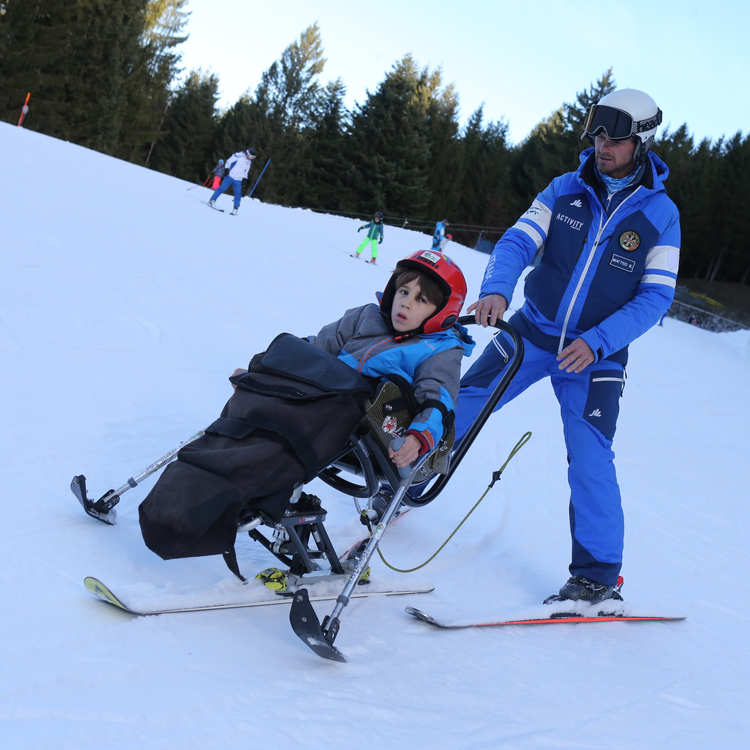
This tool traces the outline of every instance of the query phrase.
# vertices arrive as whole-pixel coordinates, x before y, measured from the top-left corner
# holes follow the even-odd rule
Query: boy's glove
[[[360,226],[362,227],[358,228],[358,234],[364,227],[365,226]]]
[[[378,244],[381,244],[383,240],[383,236],[380,236],[378,242]]]

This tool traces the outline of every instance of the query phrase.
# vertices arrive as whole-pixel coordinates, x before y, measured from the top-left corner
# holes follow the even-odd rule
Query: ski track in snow
[[[206,210],[207,190],[40,134],[0,123],[0,150],[3,154],[0,314],[3,431],[0,435],[3,523],[0,527],[4,601],[0,623],[0,738],[5,748],[185,750],[267,745],[310,748],[519,748],[734,750],[747,747],[750,658],[747,642],[750,517],[748,455],[750,331],[716,335],[669,319],[633,344],[615,447],[626,515],[625,599],[688,614],[686,622],[439,631],[403,613],[408,604],[433,613],[524,609],[537,604],[566,580],[569,549],[565,452],[556,402],[548,383],[540,383],[492,419],[439,499],[401,519],[385,536],[381,547],[388,562],[404,569],[423,562],[457,526],[526,429],[534,433],[474,514],[433,563],[415,575],[437,586],[426,596],[353,600],[344,612],[337,644],[348,664],[320,660],[293,635],[285,606],[136,618],[98,601],[84,590],[83,577],[93,574],[112,587],[140,585],[154,591],[231,585],[231,576],[218,557],[164,562],[144,548],[136,509],[156,477],[123,496],[114,528],[87,518],[68,488],[73,474],[85,473],[92,498],[122,484],[217,416],[231,391],[226,377],[283,331],[305,336],[375,296],[398,258],[429,245],[429,237],[388,225],[376,267],[351,260],[360,221],[243,200],[238,217]],[[344,550],[363,534],[351,501],[316,480],[311,489],[323,499],[333,540]],[[473,302],[488,257],[452,243],[448,250],[466,273]],[[251,575],[276,561],[246,537],[237,544],[240,567]],[[372,576],[396,576],[375,558]],[[523,304],[520,284],[511,307]],[[321,618],[333,607],[315,604]]]

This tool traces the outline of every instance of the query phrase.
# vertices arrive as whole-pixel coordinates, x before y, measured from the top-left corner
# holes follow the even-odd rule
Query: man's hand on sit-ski
[[[507,309],[507,301],[502,295],[496,294],[490,294],[481,298],[467,309],[467,315],[475,311],[475,319],[478,324],[484,327],[490,325],[494,326],[497,320],[502,320],[503,316]]]

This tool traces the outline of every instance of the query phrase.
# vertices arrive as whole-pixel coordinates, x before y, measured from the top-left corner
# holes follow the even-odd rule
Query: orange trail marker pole
[[[23,120],[25,116],[28,111],[28,104],[30,97],[30,91],[27,95],[24,105],[23,105],[21,114],[18,123],[18,127],[21,127]]]

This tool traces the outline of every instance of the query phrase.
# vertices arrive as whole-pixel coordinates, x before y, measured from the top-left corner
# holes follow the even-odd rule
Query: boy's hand
[[[403,468],[414,462],[418,458],[421,447],[419,440],[412,435],[407,435],[404,440],[403,444],[399,450],[394,452],[389,446],[388,456],[399,468]]]
[[[238,368],[232,373],[232,377],[239,375],[240,375],[247,372],[247,370],[242,368]],[[234,384],[232,384],[233,389],[237,390],[235,389],[238,387]]]

